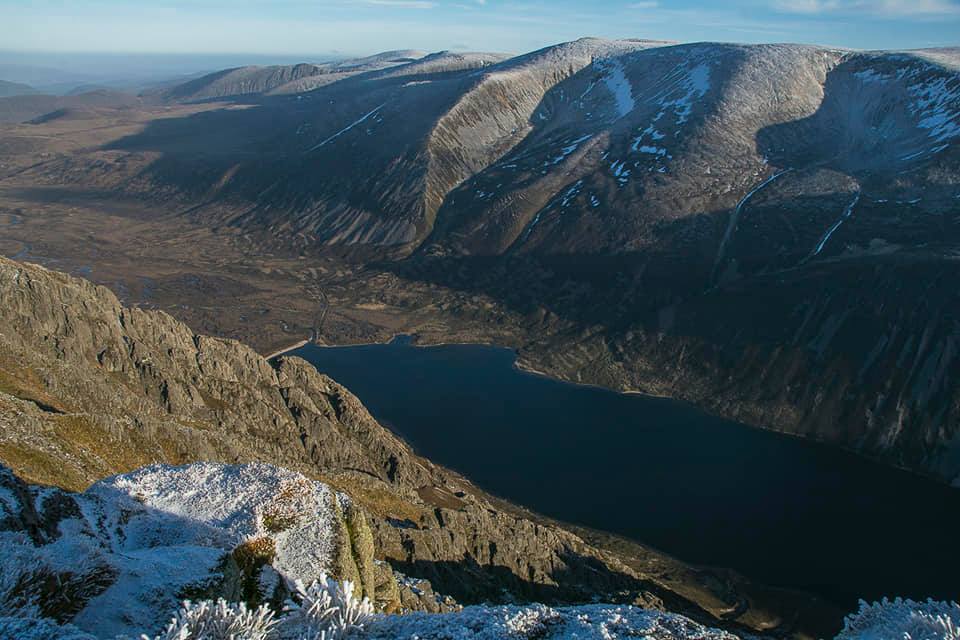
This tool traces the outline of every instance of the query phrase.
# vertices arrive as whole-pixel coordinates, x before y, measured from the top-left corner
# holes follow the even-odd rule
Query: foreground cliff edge
[[[156,640],[229,640],[376,638],[450,639],[455,638],[595,638],[642,637],[658,640],[736,640],[736,635],[705,627],[679,615],[626,605],[468,607],[454,612],[426,614],[379,614],[392,606],[381,597],[410,581],[378,580],[375,601],[358,594],[375,590],[366,574],[359,584],[331,580],[326,574],[350,563],[380,572],[369,547],[356,544],[366,530],[349,497],[303,475],[264,464],[236,465],[197,463],[180,467],[157,465],[97,482],[82,494],[24,484],[6,469],[0,468],[0,536],[5,552],[0,559],[0,638],[69,638],[76,640],[129,637],[144,629]],[[839,638],[851,640],[884,637],[955,638],[960,609],[956,604],[899,602],[862,606],[859,613],[849,617]],[[194,598],[183,602],[173,619],[168,618],[181,598]]]
[[[432,588],[461,602],[536,602],[561,603],[608,601],[680,613],[702,623],[744,633],[804,637],[824,634],[838,623],[838,613],[804,596],[764,589],[727,572],[694,569],[638,545],[616,541],[616,553],[604,549],[605,536],[591,532],[575,535],[561,526],[487,496],[463,478],[415,455],[407,445],[380,426],[348,391],[298,358],[279,358],[273,365],[240,343],[197,335],[163,312],[124,308],[108,289],[57,272],[0,258],[0,461],[21,479],[5,476],[20,507],[4,514],[5,527],[40,544],[40,534],[69,545],[79,531],[59,524],[93,517],[59,489],[27,489],[25,482],[102,493],[109,484],[94,482],[156,463],[269,463],[291,471],[271,470],[276,478],[295,477],[322,482],[333,510],[325,563],[308,568],[305,580],[322,569],[338,580],[348,580],[385,611],[413,609],[436,612],[452,607],[452,600],[432,596]],[[263,527],[267,506],[290,498],[270,482],[276,495],[262,503],[231,504],[241,522],[256,516]],[[211,568],[213,548],[220,557],[235,547],[225,542],[186,561],[193,569]],[[242,570],[229,591],[187,592],[195,597],[243,592]],[[174,582],[164,583],[170,607],[183,595]],[[413,588],[395,572],[430,580]],[[167,557],[167,571],[180,577],[180,560]],[[59,621],[70,622],[82,608],[73,603]],[[264,567],[263,556],[254,554],[254,565]],[[158,510],[169,518],[170,503]],[[267,518],[279,527],[284,517]],[[170,616],[163,608],[149,615]],[[129,477],[149,477],[149,469]]]

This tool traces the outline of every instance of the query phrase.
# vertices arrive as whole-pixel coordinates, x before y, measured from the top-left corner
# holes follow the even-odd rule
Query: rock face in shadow
[[[638,547],[615,556],[552,523],[491,499],[462,478],[415,455],[408,446],[378,424],[352,394],[299,358],[281,358],[272,364],[238,342],[196,335],[164,312],[124,308],[108,289],[42,268],[0,258],[0,425],[0,459],[25,480],[80,490],[102,477],[157,462],[180,464],[200,460],[232,463],[267,462],[299,472],[349,494],[353,502],[338,515],[352,535],[336,555],[344,560],[338,571],[366,585],[383,581],[369,551],[411,576],[429,578],[438,592],[458,595],[466,601],[526,598],[562,602],[595,597],[651,603],[668,602],[672,609],[703,619],[763,628],[804,626],[816,615],[798,624],[792,604],[737,579],[717,578]],[[370,524],[370,536],[359,525],[361,517]]]

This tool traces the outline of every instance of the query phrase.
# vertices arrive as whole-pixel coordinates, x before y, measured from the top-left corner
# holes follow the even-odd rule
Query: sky
[[[8,52],[113,52],[117,53],[302,55],[305,60],[332,55],[362,55],[392,49],[499,51],[519,53],[584,36],[661,39],[681,41],[801,42],[862,49],[895,49],[960,45],[960,0],[656,0],[0,0],[0,48]]]

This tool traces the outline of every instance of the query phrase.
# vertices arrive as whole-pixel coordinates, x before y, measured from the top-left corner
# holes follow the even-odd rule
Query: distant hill
[[[222,70],[199,77],[180,84],[143,92],[145,98],[165,102],[189,102],[243,95],[277,93],[296,93],[310,90],[359,73],[383,69],[413,61],[425,57],[425,52],[407,50],[378,53],[368,57],[321,64],[302,63],[291,65],[247,66]]]
[[[40,93],[38,90],[26,84],[1,80],[0,81],[0,97],[6,97],[26,95],[34,95]]]
[[[0,123],[26,122],[40,118],[45,122],[67,114],[90,109],[117,108],[137,106],[141,102],[138,97],[124,93],[106,90],[98,90],[77,95],[59,96],[38,94],[32,95],[22,95],[0,98]]]

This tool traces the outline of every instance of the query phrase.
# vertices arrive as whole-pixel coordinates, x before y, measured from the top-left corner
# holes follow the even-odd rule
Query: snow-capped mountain
[[[724,213],[731,224],[716,224],[700,242],[721,273],[739,251],[731,239],[746,198],[778,171],[790,171],[789,180],[768,191],[837,197],[865,189],[872,205],[911,199],[932,167],[955,171],[955,140],[960,134],[960,86],[952,58],[914,53],[857,53],[796,45],[691,45],[585,39],[506,59],[501,55],[403,52],[351,64],[231,70],[166,90],[172,95],[211,98],[242,94],[258,94],[257,108],[223,112],[146,131],[115,145],[130,152],[163,149],[167,161],[150,164],[137,183],[122,188],[140,190],[144,181],[185,196],[214,189],[239,212],[226,218],[236,225],[300,237],[315,244],[388,246],[407,254],[421,247],[464,254],[499,254],[509,251],[621,253],[664,243],[665,226],[691,225],[702,216]],[[833,216],[796,221],[797,235],[777,252],[799,260],[833,250],[829,243],[816,250],[844,207]],[[185,135],[212,152],[189,160],[178,156],[174,143]],[[265,97],[305,78],[328,78],[323,86],[290,86],[288,97]],[[190,175],[163,170],[173,160],[197,167]],[[949,189],[927,193],[927,201],[954,197]],[[123,173],[97,177],[120,187]],[[229,127],[232,151],[223,152],[222,136]]]

